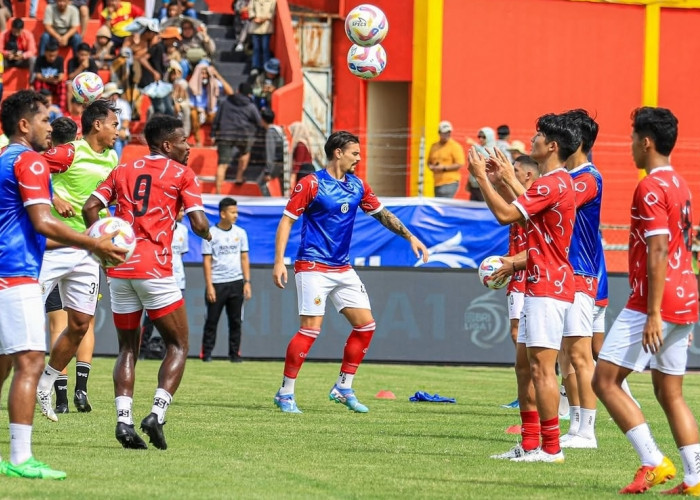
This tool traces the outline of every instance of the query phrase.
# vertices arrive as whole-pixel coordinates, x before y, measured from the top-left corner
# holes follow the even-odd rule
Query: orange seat
[[[149,148],[143,145],[133,144],[129,143],[124,147],[120,161],[122,163],[126,163],[141,158],[149,153]]]
[[[204,177],[215,177],[217,168],[217,153],[215,149],[205,148],[191,147],[188,165],[193,170],[196,175]]]
[[[220,194],[224,195],[251,196],[258,197],[263,195],[257,183],[251,182],[247,182],[239,184],[229,181],[225,181]],[[216,194],[216,187],[215,182],[207,181],[200,181],[203,194]]]
[[[283,196],[280,184],[280,180],[278,179],[271,179],[271,180],[267,182],[267,186],[270,193],[270,196],[275,197],[279,197]]]

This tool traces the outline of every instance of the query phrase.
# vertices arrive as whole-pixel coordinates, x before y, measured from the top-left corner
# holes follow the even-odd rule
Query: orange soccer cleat
[[[619,492],[621,494],[637,494],[642,493],[654,486],[665,483],[667,481],[674,478],[676,474],[676,469],[672,462],[665,456],[659,466],[640,466],[636,473],[633,481]]]

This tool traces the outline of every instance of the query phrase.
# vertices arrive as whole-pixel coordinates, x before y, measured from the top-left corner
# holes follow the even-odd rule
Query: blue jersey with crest
[[[576,275],[591,277],[598,277],[601,257],[603,250],[599,231],[602,194],[602,177],[592,163],[586,163],[570,171],[574,183],[576,200],[576,216],[569,254],[569,260]]]

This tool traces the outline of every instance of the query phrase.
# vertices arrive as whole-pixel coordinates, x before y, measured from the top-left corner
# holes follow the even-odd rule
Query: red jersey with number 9
[[[146,156],[141,159],[119,165],[97,189],[93,194],[106,205],[116,201],[115,216],[119,217],[131,224],[137,238],[137,244],[133,256],[125,264],[106,270],[109,277],[132,279],[145,279],[160,278],[172,276],[172,252],[171,248],[176,217],[181,207],[184,206],[186,214],[196,210],[204,210],[201,198],[201,189],[194,173],[190,168],[163,156]]]
[[[631,209],[631,222],[629,244],[629,281],[632,290],[626,307],[633,310],[646,314],[649,295],[647,264],[647,247],[646,238],[658,235],[668,235],[668,262],[666,270],[666,277],[661,306],[661,316],[664,321],[679,324],[689,324],[698,321],[698,288],[691,261],[692,225],[691,192],[684,180],[671,166],[656,168],[640,181],[634,193]]]

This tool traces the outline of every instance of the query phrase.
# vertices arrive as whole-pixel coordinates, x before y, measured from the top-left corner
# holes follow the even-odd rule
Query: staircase
[[[235,52],[236,41],[234,27],[234,16],[230,14],[216,13],[208,11],[200,11],[198,17],[202,21],[207,25],[207,31],[216,44],[216,51],[213,57],[213,64],[226,81],[231,85],[234,90],[237,90],[239,84],[248,79],[249,65],[248,59],[245,52]]]

